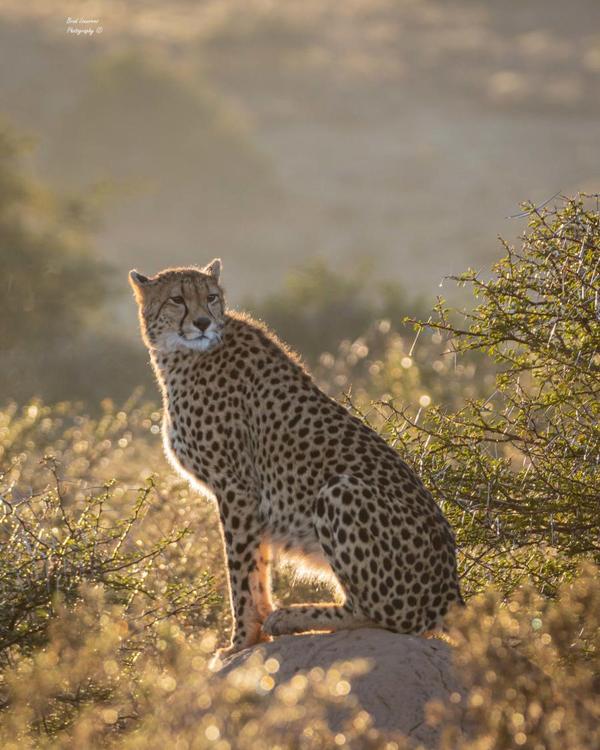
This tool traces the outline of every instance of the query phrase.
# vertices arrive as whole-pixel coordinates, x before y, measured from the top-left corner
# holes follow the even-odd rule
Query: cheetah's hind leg
[[[358,607],[355,594],[361,588],[350,583],[348,576],[353,572],[349,568],[352,562],[352,541],[355,537],[354,533],[348,526],[353,520],[346,520],[347,510],[337,506],[336,497],[340,491],[336,489],[330,497],[331,489],[328,484],[318,495],[313,514],[313,521],[319,542],[328,562],[331,566],[345,596],[345,601],[341,604],[300,604],[278,609],[270,614],[263,623],[263,632],[269,635],[291,634],[312,631],[333,631],[366,627],[387,627],[377,622],[365,609]],[[330,515],[323,516],[323,509],[331,508]],[[339,531],[346,523],[347,533]],[[339,482],[343,482],[345,478],[341,477]],[[337,534],[335,540],[331,534]]]
[[[321,547],[347,597],[346,604],[351,606],[357,619],[370,620],[376,625],[399,633],[419,634],[431,628],[436,621],[435,614],[429,607],[432,596],[416,577],[414,571],[425,571],[427,567],[427,549],[424,543],[420,548],[405,549],[400,537],[404,527],[409,521],[384,498],[377,497],[372,485],[352,475],[339,475],[334,477],[322,488],[317,497],[314,510],[314,524]]]

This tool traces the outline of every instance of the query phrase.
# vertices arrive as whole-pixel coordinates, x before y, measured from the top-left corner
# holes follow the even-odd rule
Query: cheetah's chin
[[[206,352],[213,349],[221,343],[222,337],[220,333],[214,331],[192,338],[186,338],[181,335],[173,333],[163,337],[158,343],[156,348],[167,352],[171,351],[191,350],[193,351]]]
[[[218,345],[221,341],[221,335],[214,333],[203,335],[193,338],[180,337],[180,346],[196,351],[206,352]]]

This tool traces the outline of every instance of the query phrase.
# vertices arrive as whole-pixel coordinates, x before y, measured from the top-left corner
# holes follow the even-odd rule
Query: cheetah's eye
[[[214,302],[218,299],[218,295],[216,294],[209,294],[207,297],[207,301],[210,303]]]
[[[184,302],[184,298],[181,296],[174,296],[170,298],[171,300],[172,301],[178,304],[183,304]]]

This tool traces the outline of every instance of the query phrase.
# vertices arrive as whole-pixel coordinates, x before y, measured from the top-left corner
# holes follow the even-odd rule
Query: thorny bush
[[[460,283],[472,286],[478,305],[460,315],[449,311],[441,299],[428,323],[416,323],[421,335],[429,331],[444,337],[447,358],[480,353],[496,365],[495,387],[481,396],[466,399],[457,409],[438,403],[416,412],[391,400],[377,405],[377,419],[391,443],[413,462],[456,529],[463,581],[467,594],[478,591],[490,580],[505,593],[530,578],[545,595],[553,595],[561,581],[571,577],[582,559],[600,560],[600,284],[600,217],[597,200],[582,197],[542,211],[529,207],[530,225],[519,250],[506,246],[506,255],[495,265],[490,279],[470,270],[458,278]]]

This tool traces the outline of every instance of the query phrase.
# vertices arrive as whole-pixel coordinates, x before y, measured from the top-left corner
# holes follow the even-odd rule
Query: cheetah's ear
[[[220,258],[215,258],[203,269],[203,273],[210,275],[217,283],[219,281],[220,273],[221,273],[222,263]]]
[[[134,292],[135,297],[140,301],[142,300],[144,288],[150,284],[150,279],[146,276],[134,270],[129,271],[129,282]]]
[[[140,287],[143,286],[149,282],[149,278],[146,276],[138,272],[138,271],[134,269],[129,272],[130,283],[136,287]]]

